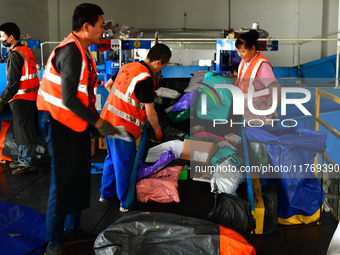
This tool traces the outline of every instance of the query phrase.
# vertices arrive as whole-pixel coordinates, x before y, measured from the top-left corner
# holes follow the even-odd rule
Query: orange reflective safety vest
[[[149,77],[152,77],[147,67],[138,62],[133,62],[122,67],[115,80],[101,114],[101,118],[102,118],[108,121],[114,126],[124,126],[127,131],[137,138],[141,135],[143,126],[145,125],[146,117],[145,106],[135,97],[134,90],[137,83],[144,80]]]
[[[244,65],[244,61],[242,60],[239,66],[238,71],[238,78],[235,83],[235,85],[241,89],[244,94],[248,94],[248,89],[251,81],[252,85],[253,83],[253,82],[259,69],[261,64],[264,62],[269,63],[267,59],[260,53],[257,56],[252,59],[248,67],[243,76],[243,77],[239,78],[242,73]],[[270,93],[268,88],[263,89],[259,91],[255,89],[255,86],[253,85],[254,89],[253,97],[269,97]]]
[[[18,99],[22,99],[26,100],[33,101],[37,100],[37,96],[39,87],[39,81],[37,69],[35,60],[33,54],[30,49],[26,46],[21,46],[13,49],[9,55],[14,51],[18,52],[22,57],[24,61],[24,64],[22,68],[22,74],[20,80],[18,92],[14,96],[9,102]]]
[[[56,120],[73,130],[77,132],[83,132],[87,127],[88,123],[74,114],[74,113],[65,106],[62,100],[62,96],[61,79],[60,75],[53,66],[52,61],[55,56],[55,49],[63,47],[70,43],[75,43],[81,53],[82,59],[81,73],[79,79],[77,97],[87,108],[89,105],[89,94],[88,90],[89,86],[89,77],[90,73],[85,51],[76,36],[72,32],[68,37],[61,42],[53,51],[48,59],[39,90],[37,101],[38,110],[50,112],[51,116]],[[94,68],[95,73],[97,73],[95,63],[92,56],[91,59],[91,67]],[[93,94],[96,96],[97,81],[97,77],[96,77]]]

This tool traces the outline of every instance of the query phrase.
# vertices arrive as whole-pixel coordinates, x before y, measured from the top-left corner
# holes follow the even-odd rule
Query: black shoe
[[[80,232],[74,233],[64,234],[63,237],[63,244],[65,245],[69,245],[79,243],[92,241],[96,239],[97,235],[95,234],[90,233],[86,233],[80,230],[78,231]]]
[[[109,199],[105,199],[101,197],[100,196],[99,202],[106,203],[111,203],[117,199],[117,197],[113,197]]]
[[[38,172],[38,170],[36,166],[22,166],[24,167],[20,167],[12,171],[12,174],[15,175],[23,175],[34,174]]]
[[[75,254],[73,253],[68,249],[66,247],[62,247],[56,250],[57,251],[52,251],[48,246],[46,250],[44,253],[44,255],[71,255]]]

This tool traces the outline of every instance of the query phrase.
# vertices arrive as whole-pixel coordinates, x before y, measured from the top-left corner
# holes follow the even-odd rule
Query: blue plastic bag
[[[168,150],[162,152],[162,153],[158,159],[155,163],[151,165],[147,164],[140,160],[139,162],[138,177],[138,181],[147,177],[150,175],[159,171],[176,158],[175,154],[172,149],[171,146],[169,151],[166,151]]]
[[[42,214],[26,206],[8,203],[4,202],[0,202],[0,254],[5,255],[39,254],[45,250],[44,244],[48,244],[45,238],[45,215]]]
[[[190,109],[195,102],[199,93],[199,89],[195,89],[191,92],[186,92],[173,107],[171,111],[172,113],[179,111]]]
[[[321,185],[311,167],[314,162],[314,158],[317,152],[324,151],[327,134],[301,127],[284,128],[280,127],[263,126],[258,128],[248,127],[244,128],[248,141],[257,141],[265,143],[266,148],[273,165],[278,171],[271,174],[265,174],[259,175],[263,178],[271,178],[275,177],[279,178],[278,207],[278,224],[307,224],[315,221],[319,219],[319,212],[323,197],[321,202]],[[324,191],[322,191],[322,196],[324,196]]]

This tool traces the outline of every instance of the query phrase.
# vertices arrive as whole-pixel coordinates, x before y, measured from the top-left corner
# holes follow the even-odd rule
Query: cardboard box
[[[230,33],[228,33],[228,39],[237,39],[238,38],[240,34],[239,31],[234,31]]]
[[[197,125],[191,128],[190,129],[190,134],[193,135],[197,134],[197,133],[205,131],[205,127],[200,125]]]
[[[231,133],[226,135],[225,136],[225,140],[226,140],[234,146],[236,147],[240,147],[242,143],[242,141],[241,137],[233,133]]]
[[[180,158],[181,159],[187,160],[200,163],[203,165],[211,165],[210,161],[211,159],[217,151],[217,148],[214,143],[195,140],[185,139],[183,145]]]
[[[105,137],[100,137],[98,140],[98,145],[99,143],[98,147],[99,145],[99,149],[107,149]]]
[[[94,155],[97,149],[98,139],[97,137],[91,137],[91,156]]]

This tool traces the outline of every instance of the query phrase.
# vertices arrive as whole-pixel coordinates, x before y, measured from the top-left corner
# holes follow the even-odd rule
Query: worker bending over
[[[136,154],[136,144],[135,139],[140,137],[144,123],[148,120],[154,131],[156,141],[161,141],[163,137],[157,114],[154,108],[154,99],[155,81],[152,75],[158,72],[162,69],[169,63],[171,56],[171,52],[168,46],[161,44],[155,44],[149,51],[147,57],[144,61],[130,63],[122,67],[118,74],[112,77],[104,86],[109,90],[109,95],[101,114],[102,118],[109,121],[114,126],[124,126],[125,130],[131,135],[132,142],[114,138],[106,137],[107,151],[107,156],[104,163],[100,201],[106,203],[111,202],[116,196],[116,192],[120,203],[120,211],[125,212],[129,210],[125,206],[130,180]]]

